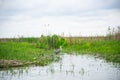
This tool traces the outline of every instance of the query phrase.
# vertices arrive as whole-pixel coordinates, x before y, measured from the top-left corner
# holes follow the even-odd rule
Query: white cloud
[[[106,30],[108,26],[116,26],[120,25],[119,20],[120,22],[120,16],[119,18],[120,10],[118,9],[106,9],[119,0],[4,0],[7,2],[3,2],[4,4],[0,9],[2,9],[4,13],[4,17],[0,15],[0,20],[8,18],[6,19],[8,20],[1,23],[0,21],[0,24],[2,24],[0,28],[0,37],[13,37],[18,35],[31,36],[39,36],[44,33],[45,34],[50,34],[48,33],[54,34],[52,33],[61,34],[64,32],[64,34],[69,35],[70,32],[72,36],[73,35],[80,35],[78,34],[85,35],[104,35],[106,34]],[[9,15],[7,17],[5,12],[8,10],[8,15],[10,10],[11,11],[15,9],[15,11],[18,10],[18,13],[14,13],[13,15]],[[49,27],[48,25],[49,23]]]
[[[5,0],[1,3],[3,4],[2,6],[3,8],[7,8],[8,10],[8,8],[15,9],[23,9],[23,10],[25,9],[32,10],[36,9],[42,11],[40,10],[47,12],[55,11],[53,12],[57,11],[61,11],[70,10],[68,9],[73,10],[78,10],[82,11],[92,9],[97,9],[106,7],[111,6],[111,5],[117,3],[115,2],[119,2],[119,0]]]
[[[85,36],[94,35],[105,35],[108,26],[115,26],[120,25],[119,20],[120,22],[120,18],[119,15],[120,11],[115,10],[111,11],[101,10],[100,11],[96,11],[96,15],[86,16],[55,16],[37,17],[39,18],[33,17],[29,15],[28,16],[19,14],[20,15],[15,15],[10,17],[10,21],[2,26],[5,32],[9,32],[8,34],[14,35],[18,35],[31,36],[31,35],[40,36],[42,33],[47,34],[51,33],[51,34],[55,33],[58,34],[62,34],[64,31],[65,35],[68,35],[70,32],[71,34],[72,35],[78,35],[80,34]],[[50,24],[49,25],[49,26],[46,25]]]

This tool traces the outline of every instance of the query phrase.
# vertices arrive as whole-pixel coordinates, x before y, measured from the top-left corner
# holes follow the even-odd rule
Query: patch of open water
[[[0,80],[120,80],[120,65],[106,62],[105,60],[98,58],[93,57],[95,56],[85,55],[71,55],[65,54],[61,56],[62,59],[58,62],[53,62],[52,64],[45,66],[38,66],[22,67],[14,68],[7,70],[0,70]]]

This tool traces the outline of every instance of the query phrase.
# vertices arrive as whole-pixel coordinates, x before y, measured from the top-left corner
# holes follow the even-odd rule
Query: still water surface
[[[66,54],[61,56],[62,58],[59,62],[55,62],[47,66],[42,67],[40,66],[36,66],[24,67],[14,68],[7,70],[0,70],[0,80],[120,80],[120,65],[106,62],[105,60],[98,58],[93,57],[95,56],[85,55],[68,55]]]

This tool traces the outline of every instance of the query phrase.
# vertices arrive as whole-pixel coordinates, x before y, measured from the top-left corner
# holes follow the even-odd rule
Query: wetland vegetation
[[[119,37],[120,32],[118,29],[117,33],[111,34],[110,30],[109,33],[110,31],[109,35],[105,36],[87,37],[75,37],[69,36],[71,37],[65,37],[57,35],[50,35],[46,36],[42,35],[41,36],[40,38],[33,38],[35,37],[27,38],[23,37],[17,38],[6,38],[0,39],[0,67],[4,67],[13,66],[13,65],[18,66],[15,64],[19,64],[20,61],[22,66],[22,64],[25,65],[32,64],[41,65],[43,66],[49,64],[54,61],[58,61],[60,59],[59,55],[55,55],[54,52],[55,49],[59,48],[59,46],[61,46],[63,47],[63,51],[61,52],[71,54],[71,53],[84,54],[89,54],[97,56],[95,57],[99,57],[103,58],[108,61],[113,62],[120,63],[120,35]],[[8,60],[14,60],[12,61],[8,62],[10,61]]]

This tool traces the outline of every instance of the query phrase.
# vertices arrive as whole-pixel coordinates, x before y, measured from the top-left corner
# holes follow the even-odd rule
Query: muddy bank
[[[25,64],[21,61],[17,60],[0,60],[0,68],[9,67],[16,67],[23,66]]]
[[[0,62],[0,68],[16,67],[25,66],[32,65],[37,65],[44,66],[48,64],[49,64],[54,61],[57,61],[61,58],[58,56],[54,57],[52,56],[48,57],[50,56],[46,56],[41,58],[35,59],[32,61],[27,61],[13,60],[5,60],[1,59]]]

